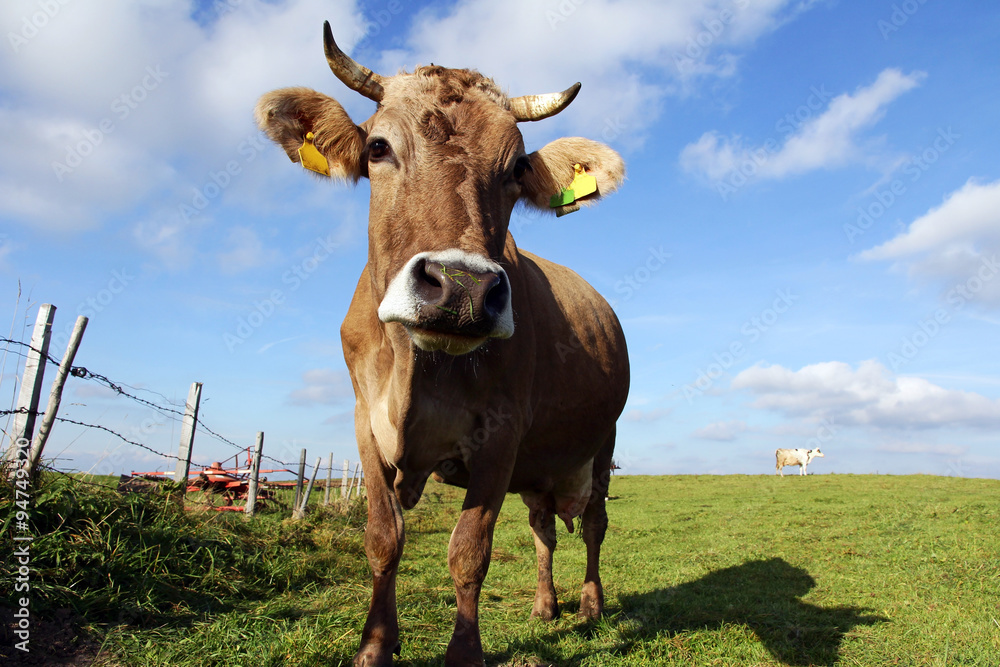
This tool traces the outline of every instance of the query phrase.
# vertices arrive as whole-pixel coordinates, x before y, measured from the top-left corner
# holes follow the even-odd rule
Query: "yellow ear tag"
[[[597,191],[597,182],[595,177],[586,173],[585,169],[579,164],[574,164],[574,176],[573,180],[568,188],[563,188],[559,194],[553,195],[550,199],[550,207],[557,208],[569,205],[580,199]]]
[[[587,173],[580,164],[574,164],[574,179],[570,186],[573,191],[576,200],[581,199],[597,191],[597,182],[595,177]]]
[[[330,176],[330,169],[328,160],[315,146],[313,142],[314,136],[312,132],[308,132],[305,136],[303,145],[298,150],[301,164],[305,168],[326,176]]]

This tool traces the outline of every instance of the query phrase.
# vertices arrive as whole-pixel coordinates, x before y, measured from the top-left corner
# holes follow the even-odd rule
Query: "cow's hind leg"
[[[553,553],[556,547],[556,529],[554,507],[554,498],[548,493],[545,498],[536,498],[530,506],[530,523],[534,538],[536,549],[538,576],[537,586],[531,616],[544,620],[552,620],[558,616],[559,610],[552,572]],[[541,507],[537,506],[539,501],[545,503]]]
[[[608,496],[615,439],[615,432],[613,429],[605,444],[594,459],[591,495],[582,520],[583,537],[587,551],[587,562],[585,580],[582,589],[579,616],[588,619],[595,619],[602,614],[604,603],[603,589],[599,571],[600,551],[607,530],[608,520],[606,509],[606,500]]]

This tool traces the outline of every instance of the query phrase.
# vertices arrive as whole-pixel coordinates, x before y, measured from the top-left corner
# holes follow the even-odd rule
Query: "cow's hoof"
[[[545,621],[549,621],[553,620],[559,616],[559,609],[557,601],[554,597],[542,597],[536,596],[531,614],[531,617]]]
[[[355,656],[353,660],[353,667],[392,667],[393,663],[393,654],[400,654],[401,645],[397,643],[394,649],[390,650],[386,645],[373,644],[362,647]]]
[[[485,663],[482,651],[456,649],[455,647],[449,646],[445,656],[445,667],[485,667]]]
[[[593,582],[586,582],[583,587],[579,614],[579,618],[592,620],[597,619],[602,614],[604,602],[602,587],[598,584]]]
[[[457,633],[453,636],[445,654],[445,667],[485,667],[484,656],[477,626],[475,631],[473,636],[463,636]]]

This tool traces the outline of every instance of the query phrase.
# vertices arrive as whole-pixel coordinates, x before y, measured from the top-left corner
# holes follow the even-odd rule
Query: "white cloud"
[[[163,265],[170,269],[177,269],[186,268],[192,260],[190,230],[179,218],[168,220],[165,215],[160,219],[145,219],[134,224],[131,231],[132,240],[137,246],[158,258]]]
[[[745,389],[756,395],[752,407],[779,411],[789,416],[832,419],[837,425],[863,425],[896,429],[958,427],[995,428],[1000,425],[1000,402],[975,393],[945,389],[922,378],[894,375],[877,360],[866,360],[855,369],[845,362],[825,362],[806,366],[796,372],[778,365],[768,366],[758,364],[739,373],[730,384],[733,389]]]
[[[698,438],[703,439],[719,441],[730,441],[735,440],[738,435],[746,431],[748,427],[744,421],[738,420],[725,421],[715,422],[704,427],[696,430],[693,435]]]
[[[0,167],[0,214],[8,219],[31,223],[46,229],[63,231],[92,229],[100,225],[101,217],[118,213],[145,197],[172,174],[172,169],[163,162],[149,160],[142,149],[101,131],[98,124],[89,124],[78,120],[54,118],[46,113],[37,118],[27,111],[0,108],[0,142],[14,159],[6,160]]]
[[[349,51],[364,34],[365,18],[354,0],[243,1],[223,13],[210,4],[193,18],[189,0],[139,0],[101,4],[67,3],[22,42],[0,49],[0,78],[4,100],[0,110],[0,141],[16,159],[0,164],[0,215],[17,223],[60,232],[93,230],[113,223],[114,216],[143,209],[128,217],[144,221],[132,232],[140,247],[177,264],[175,248],[189,239],[192,229],[157,216],[190,200],[191,193],[232,160],[241,161],[240,143],[256,132],[251,112],[258,95],[278,86],[306,85],[335,94],[359,120],[371,111],[371,103],[346,90],[331,74],[321,52],[321,24],[329,18],[342,47]],[[525,132],[554,132],[563,123],[609,141],[637,142],[657,117],[662,96],[685,78],[732,74],[737,52],[811,5],[791,0],[718,0],[620,3],[609,0],[543,5],[526,0],[509,3],[466,0],[440,11],[429,9],[414,17],[408,7],[389,20],[414,21],[405,50],[388,53],[381,63],[383,73],[432,61],[458,67],[476,67],[520,95],[562,89],[579,79],[585,82],[584,94],[564,120]],[[0,24],[18,34],[25,19],[39,12],[38,0],[11,0],[0,5]],[[225,196],[253,198],[258,166],[240,163],[245,173]],[[683,72],[679,63],[686,58],[695,63],[695,74]]]
[[[257,354],[262,354],[275,347],[282,344],[303,338],[302,334],[295,336],[288,337],[267,343],[263,345],[256,350]]]
[[[883,244],[860,253],[857,257],[864,260],[895,260],[908,266],[912,276],[944,280],[946,291],[962,286],[977,301],[994,306],[1000,306],[1000,284],[998,260],[1000,256],[1000,181],[984,184],[971,180],[961,188],[949,194],[941,204],[910,223],[906,230]]]
[[[568,127],[592,137],[638,145],[646,128],[658,120],[658,106],[669,91],[680,92],[688,79],[706,76],[729,76],[735,71],[736,53],[813,4],[786,0],[703,0],[699,2],[639,0],[627,3],[610,0],[591,0],[581,3],[540,3],[530,0],[500,3],[489,0],[466,0],[443,12],[426,11],[415,23],[405,49],[385,54],[378,68],[387,73],[432,62],[451,67],[472,67],[495,79],[513,95],[554,92],[580,81],[584,84],[579,100],[566,112],[546,124],[547,130],[521,126],[526,135]]]
[[[888,105],[903,93],[919,85],[925,76],[921,71],[905,75],[900,70],[891,68],[882,71],[870,86],[860,88],[852,94],[845,93],[833,98],[822,113],[803,122],[796,128],[789,123],[784,141],[771,137],[760,146],[750,146],[738,135],[727,138],[714,131],[706,132],[697,141],[686,146],[680,154],[680,165],[687,171],[717,182],[734,173],[739,173],[748,178],[765,179],[778,179],[819,169],[837,167],[866,158],[866,151],[859,143],[859,134],[884,117]],[[819,109],[826,94],[821,88],[810,97],[809,104]]]
[[[349,376],[345,370],[321,369],[314,369],[304,372],[303,377],[304,387],[293,391],[289,398],[292,404],[304,406],[317,404],[328,405],[341,405],[345,400],[353,397],[353,390]]]
[[[710,131],[703,134],[698,141],[685,146],[680,155],[681,168],[690,173],[698,173],[713,181],[720,181],[729,174],[737,170],[741,163],[746,160],[752,161],[751,151],[743,147],[742,138],[737,135],[728,140],[715,131]]]
[[[62,234],[129,225],[125,237],[169,267],[183,267],[197,247],[200,230],[213,222],[211,210],[194,225],[180,218],[177,212],[234,160],[242,171],[218,198],[260,210],[272,205],[257,186],[275,178],[300,177],[292,171],[280,175],[242,151],[248,137],[259,136],[251,117],[257,96],[276,87],[306,85],[335,95],[359,121],[372,111],[372,103],[349,91],[333,77],[322,55],[321,25],[328,18],[342,47],[349,52],[364,34],[365,19],[356,0],[243,0],[229,11],[217,12],[226,3],[206,3],[193,18],[190,0],[138,0],[100,4],[66,3],[24,42],[0,48],[0,142],[14,159],[0,163],[0,217],[6,222]],[[581,79],[585,85],[579,101],[550,123],[524,124],[525,135],[561,132],[568,127],[592,137],[635,145],[658,118],[664,96],[699,78],[731,76],[744,49],[812,5],[791,0],[602,1],[545,5],[523,0],[505,4],[480,0],[461,0],[448,7],[415,13],[408,6],[389,20],[412,23],[401,51],[387,52],[377,65],[386,74],[427,61],[480,69],[516,94],[558,91]],[[25,18],[39,12],[38,0],[10,0],[0,4],[0,26],[18,33]],[[365,42],[366,48],[382,47],[385,42],[374,35]]]
[[[223,273],[230,274],[235,274],[272,263],[281,255],[272,248],[267,248],[253,229],[241,226],[235,226],[229,230],[228,239],[229,249],[218,254],[218,266]]]
[[[931,454],[941,456],[959,457],[963,456],[969,452],[970,447],[951,444],[938,444],[919,442],[890,442],[881,444],[877,448],[878,450],[892,453],[909,454]]]
[[[4,102],[0,106],[0,141],[15,159],[0,164],[0,216],[25,225],[62,232],[91,230],[105,225],[116,214],[141,207],[174,209],[231,160],[243,160],[237,150],[248,135],[257,135],[251,112],[258,96],[273,88],[291,85],[310,85],[320,89],[339,86],[322,56],[321,33],[323,19],[328,19],[349,35],[358,35],[361,19],[353,1],[291,0],[278,4],[257,0],[245,0],[223,14],[212,8],[195,20],[188,0],[141,0],[128,2],[58,4],[59,10],[24,42],[0,48],[0,78]],[[24,18],[40,13],[37,0],[15,0],[0,4],[0,24],[20,35]],[[234,190],[249,187],[253,177],[242,176]],[[146,240],[159,234],[146,232]]]

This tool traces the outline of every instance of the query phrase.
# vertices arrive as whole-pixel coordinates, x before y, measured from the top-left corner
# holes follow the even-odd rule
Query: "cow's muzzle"
[[[509,279],[501,266],[487,258],[455,249],[420,253],[411,258],[391,282],[377,312],[382,322],[399,322],[405,326],[415,344],[425,351],[442,350],[451,354],[465,354],[477,348],[490,338],[509,338],[514,330]]]

